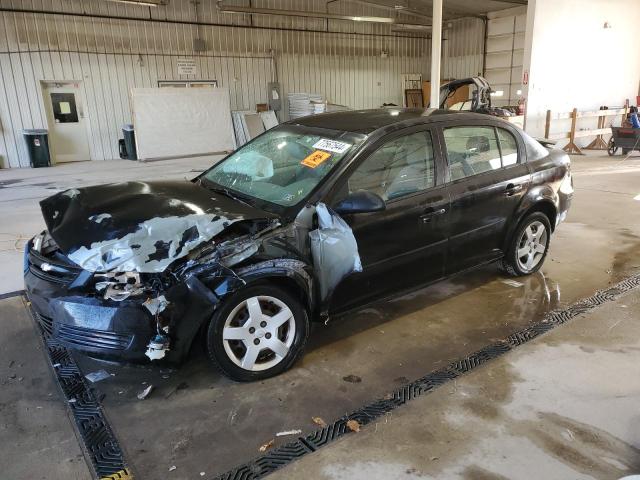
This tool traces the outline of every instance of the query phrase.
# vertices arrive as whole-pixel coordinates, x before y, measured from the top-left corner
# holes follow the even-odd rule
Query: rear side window
[[[456,180],[494,170],[500,169],[502,165],[495,129],[491,127],[452,127],[444,130],[444,135],[451,176],[451,180]]]
[[[452,181],[498,169],[518,163],[518,152],[516,138],[509,132],[501,128],[487,127],[452,127],[444,130],[444,136],[451,177]]]
[[[542,145],[536,140],[531,137],[525,132],[521,132],[521,135],[524,141],[527,154],[527,160],[530,162],[542,159],[549,155],[549,150]]]
[[[505,166],[513,165],[518,163],[518,152],[517,143],[515,137],[511,133],[504,129],[500,128],[496,128],[500,144],[502,156],[502,165]]]

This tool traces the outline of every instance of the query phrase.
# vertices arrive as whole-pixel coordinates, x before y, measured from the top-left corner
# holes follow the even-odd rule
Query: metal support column
[[[432,31],[431,60],[431,99],[430,106],[433,108],[439,108],[439,98],[441,70],[441,56],[442,34],[442,22],[443,0],[433,0]]]

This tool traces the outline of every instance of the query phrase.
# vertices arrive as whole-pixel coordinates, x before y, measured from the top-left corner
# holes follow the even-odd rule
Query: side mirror
[[[342,214],[368,213],[381,211],[385,210],[386,205],[383,199],[377,194],[364,190],[360,190],[350,194],[336,205],[335,205],[334,209],[337,213]]]

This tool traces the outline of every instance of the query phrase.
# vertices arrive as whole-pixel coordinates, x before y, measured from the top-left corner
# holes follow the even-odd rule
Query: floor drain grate
[[[640,286],[640,275],[636,275],[561,310],[550,312],[540,321],[527,327],[450,364],[445,368],[431,373],[404,386],[321,429],[288,443],[216,477],[215,480],[253,480],[261,478],[304,456],[317,450],[350,433],[347,422],[355,419],[362,427],[376,420],[389,412],[490,361],[572,319],[616,298],[627,291]],[[133,477],[126,465],[121,448],[108,424],[98,400],[86,384],[81,372],[67,348],[49,336],[46,329],[34,310],[29,308],[31,315],[39,326],[49,358],[59,384],[70,406],[77,427],[96,474],[100,480],[129,480]]]
[[[68,349],[57,341],[49,336],[42,324],[37,313],[29,306],[29,311],[39,327],[49,359],[59,385],[67,401],[74,418],[77,429],[84,444],[84,448],[89,457],[96,476],[101,480],[129,480],[133,478],[124,461],[122,450],[107,421],[98,400],[91,389],[87,385],[80,370]]]
[[[605,290],[599,291],[590,297],[582,300],[562,310],[550,312],[540,321],[497,342],[452,363],[444,369],[429,374],[396,390],[388,395],[341,418],[333,423],[306,436],[273,450],[266,454],[216,477],[215,480],[253,480],[263,477],[311,452],[315,451],[350,433],[347,422],[352,419],[363,425],[370,423],[417,397],[421,396],[493,359],[497,358],[517,347],[562,324],[603,304],[616,299],[620,295],[640,285],[640,275],[635,275]]]

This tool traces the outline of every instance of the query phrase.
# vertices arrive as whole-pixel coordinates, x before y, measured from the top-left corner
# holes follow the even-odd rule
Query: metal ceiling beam
[[[432,16],[414,9],[408,8],[397,9],[394,7],[385,4],[381,4],[374,1],[364,0],[343,0],[351,3],[360,4],[368,6],[372,6],[391,11],[395,13],[403,13],[409,15],[427,19],[430,20]],[[341,1],[339,0],[332,0],[335,1]]]
[[[224,5],[223,0],[218,0],[217,7],[219,11],[227,13],[233,13],[259,15],[291,16],[298,17],[345,20],[360,22],[379,23],[390,24],[413,25],[408,22],[400,21],[396,18],[388,17],[364,16],[335,14],[321,12],[288,10],[282,9],[273,9],[249,7],[244,7],[232,5]],[[427,26],[420,24],[412,24],[418,26]]]
[[[468,17],[485,18],[481,15],[479,15],[468,10],[462,10],[455,8],[447,7],[445,2],[443,8],[444,12],[457,16],[454,18],[446,18],[446,20],[455,20],[458,18]],[[427,18],[431,18],[431,16],[426,14],[420,10],[418,10],[414,7],[407,6],[408,8],[394,9],[395,11],[408,13],[412,15],[417,15],[424,16]],[[374,0],[344,0],[359,3],[363,3],[378,7],[385,7],[393,8],[379,3]],[[430,11],[433,7],[433,5],[425,6],[425,11]],[[410,6],[410,1],[406,3]]]
[[[454,8],[447,6],[447,2],[445,0],[443,3],[443,13],[447,13],[458,16],[463,17],[470,17],[483,18],[484,16],[464,9]],[[427,8],[433,9],[433,0],[431,0],[431,5]]]
[[[124,15],[117,15],[68,11],[37,9],[30,9],[7,7],[0,6],[0,14],[4,12],[11,13],[15,13],[49,15],[55,16],[127,21],[151,23],[178,25],[203,26],[234,28],[252,30],[281,31],[286,31],[308,33],[333,34],[337,33],[347,35],[362,37],[406,37],[402,35],[383,33],[345,32],[333,31],[322,29],[286,27],[278,27],[247,25],[235,25],[219,22],[212,22],[185,20],[174,19],[176,20],[147,17],[139,17]],[[405,38],[416,38],[414,35]]]
[[[431,18],[431,16],[411,5],[411,0],[407,0],[407,8],[395,9],[395,8],[385,4],[379,3],[375,0],[342,0],[356,3],[365,4],[382,8],[388,8],[398,12],[401,12],[426,18]],[[448,18],[445,15],[445,20],[454,20],[458,18],[468,17],[481,18],[486,18],[486,15],[478,14],[468,10],[447,6],[447,1],[444,0],[443,10],[445,14],[449,14],[453,16]],[[493,0],[497,2],[509,4],[527,5],[529,0]],[[433,6],[433,1],[431,0],[425,6],[425,11],[430,11]]]

